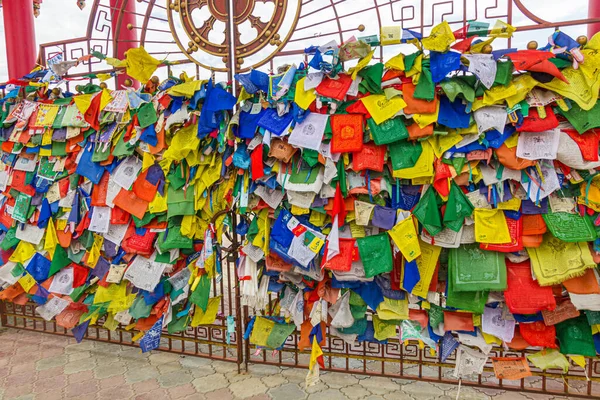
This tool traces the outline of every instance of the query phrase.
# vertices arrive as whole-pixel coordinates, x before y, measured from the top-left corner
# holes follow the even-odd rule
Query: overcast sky
[[[84,36],[88,22],[91,5],[94,0],[87,0],[88,5],[82,12],[77,6],[75,0],[43,0],[41,15],[35,20],[37,44],[55,41],[80,37]],[[587,10],[588,0],[522,0],[522,3],[538,16],[549,21],[581,19],[587,17]],[[521,33],[515,40],[516,45],[523,46],[529,39],[535,39],[541,44],[545,43],[549,31],[531,33]],[[6,48],[3,37],[0,41],[0,81],[7,80]],[[566,28],[563,30],[575,37],[587,33],[587,27],[581,26]],[[512,0],[478,0],[479,7],[492,7],[500,3]],[[515,13],[515,25],[532,23]],[[418,2],[415,0],[404,0],[393,7]],[[356,5],[355,1],[363,4],[361,0],[346,0],[348,7]],[[0,35],[4,37],[4,28],[3,19],[0,19]],[[313,4],[322,2],[325,6],[331,4],[329,0],[314,0]],[[368,22],[357,20],[357,24],[364,23],[369,26]],[[379,4],[385,3],[385,0],[374,0]],[[10,1],[32,1],[30,0],[6,0]],[[346,2],[340,2],[339,8]],[[474,3],[476,0],[467,0]]]

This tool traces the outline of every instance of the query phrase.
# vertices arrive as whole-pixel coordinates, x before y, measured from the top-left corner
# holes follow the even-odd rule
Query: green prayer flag
[[[588,323],[587,319],[583,314],[578,317],[566,320],[556,325],[556,332],[560,347],[560,352],[563,354],[574,355],[580,355],[590,357],[596,357],[596,351],[590,325]]]
[[[433,188],[431,185],[422,196],[414,210],[413,213],[418,220],[425,228],[430,235],[434,236],[441,232],[443,228],[440,212],[437,201],[437,197]]]
[[[145,128],[157,122],[158,118],[156,110],[154,107],[153,103],[149,102],[150,103],[145,103],[139,107],[137,115],[140,128],[144,129]]]
[[[193,248],[193,240],[190,238],[182,235],[180,229],[181,224],[175,224],[171,222],[168,229],[166,231],[159,234],[157,242],[158,247],[161,252],[167,252],[173,249],[189,249]]]
[[[578,132],[578,133],[582,134],[592,129],[600,127],[600,103],[596,103],[592,109],[588,111],[584,110],[576,103],[572,102],[572,106],[570,110],[565,112],[561,110],[560,113],[564,115]]]
[[[182,317],[177,319],[174,319],[169,323],[167,327],[168,331],[169,334],[173,334],[180,333],[186,330],[189,324],[190,319],[190,315],[186,315]]]
[[[360,84],[363,87],[369,92],[373,94],[380,94],[383,92],[381,88],[382,80],[384,69],[384,63],[379,63],[366,67],[357,74],[363,78]]]
[[[358,238],[357,242],[360,256],[364,266],[365,271],[365,275],[368,279],[379,274],[392,271],[393,265],[392,253],[389,236],[385,233],[382,234]]]
[[[594,311],[587,310],[585,313],[587,319],[590,326],[592,325],[596,325],[600,324],[600,311]]]
[[[456,98],[459,94],[462,94],[463,98],[472,103],[475,99],[475,89],[466,82],[464,80],[457,77],[452,78],[443,80],[441,83],[441,86],[444,92],[450,101],[454,102]]]
[[[352,316],[355,320],[362,319],[366,318],[367,306],[363,299],[355,292],[351,290],[349,303]]]
[[[146,318],[150,316],[154,304],[147,304],[142,296],[137,296],[133,302],[132,306],[128,309],[129,314],[136,320],[140,318]]]
[[[398,170],[412,167],[416,164],[422,153],[422,146],[420,142],[402,140],[391,144],[388,147],[393,170]]]
[[[431,72],[428,66],[423,65],[423,68],[417,85],[414,92],[414,98],[423,100],[432,101],[435,99],[435,84],[433,80]]]
[[[69,260],[68,254],[62,246],[58,245],[55,249],[54,255],[52,259],[48,277],[52,276],[65,267],[72,263],[70,259]]]
[[[311,168],[316,166],[318,164],[318,160],[319,152],[315,150],[309,149],[303,149],[302,154],[302,158]]]
[[[436,328],[444,321],[444,313],[443,308],[432,303],[431,302],[428,316],[429,314],[429,323],[431,327]]]
[[[512,81],[513,77],[513,72],[514,66],[511,60],[507,60],[505,61],[501,61],[497,62],[497,69],[494,84],[507,85]]]
[[[267,347],[274,349],[280,348],[285,342],[290,335],[294,332],[296,328],[295,324],[275,323],[267,339]]]
[[[353,325],[348,328],[337,328],[340,333],[345,334],[355,334],[360,335],[364,334],[367,328],[368,323],[366,318],[362,318],[364,319],[355,319]]]
[[[168,207],[167,214],[169,219],[174,216],[187,215],[194,215],[195,211],[194,204],[195,200],[194,193],[194,185],[187,186],[187,190],[175,190],[170,184],[167,191],[167,201]]]
[[[385,121],[378,125],[372,118],[367,120],[367,124],[375,144],[380,145],[388,144],[409,138],[409,134],[404,122],[399,118],[392,118]]]
[[[454,181],[452,181],[449,195],[443,219],[444,225],[455,232],[459,232],[463,225],[465,218],[473,214],[474,208],[470,201]]]
[[[195,290],[191,294],[189,298],[190,302],[191,302],[197,306],[205,313],[207,308],[210,294],[211,285],[211,281],[207,274],[205,274],[200,277],[200,280]]]
[[[452,276],[452,284],[453,290],[458,292],[467,291],[469,292],[487,290],[496,291],[504,291],[507,287],[507,274],[504,254],[497,252],[484,250],[480,249],[478,244],[470,244],[450,249],[448,266],[449,270],[449,276]]]
[[[593,224],[590,218],[586,215],[582,216],[578,214],[563,212],[543,214],[543,218],[550,232],[558,239],[565,242],[583,242],[594,241],[597,237],[597,235]]]

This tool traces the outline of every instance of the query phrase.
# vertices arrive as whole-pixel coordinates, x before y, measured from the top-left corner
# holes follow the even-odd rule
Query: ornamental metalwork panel
[[[60,52],[66,60],[76,59],[94,50],[114,57],[117,46],[129,41],[120,30],[135,30],[139,41],[135,45],[143,45],[153,57],[170,62],[163,75],[185,69],[190,74],[206,76],[210,71],[230,80],[234,73],[265,66],[272,70],[282,64],[302,61],[303,50],[312,44],[322,45],[334,39],[337,43],[356,37],[379,34],[381,27],[394,25],[418,31],[426,35],[433,26],[446,19],[455,30],[472,20],[492,22],[501,19],[517,27],[518,31],[512,40],[524,44],[531,36],[528,31],[541,31],[546,37],[554,29],[586,24],[600,21],[592,19],[564,20],[561,13],[555,13],[553,21],[540,17],[540,2],[531,0],[139,0],[123,0],[122,8],[112,9],[109,0],[94,0],[86,32],[82,32],[82,37],[40,45],[41,62]],[[111,67],[93,58],[70,71],[70,78],[76,78],[89,73],[109,72]],[[136,23],[112,29],[112,21],[122,21],[126,14],[134,14]],[[379,47],[378,58],[402,50],[402,46]],[[136,2],[135,12],[126,11],[127,1]],[[495,46],[505,47],[513,44],[506,40],[497,40]]]

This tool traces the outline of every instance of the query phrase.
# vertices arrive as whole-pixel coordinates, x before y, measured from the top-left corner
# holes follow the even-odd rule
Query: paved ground
[[[72,338],[0,328],[0,399],[105,399],[116,400],[123,399],[150,400],[173,399],[278,399],[285,400],[308,399],[330,400],[345,399],[403,399],[443,399],[452,400],[456,398],[457,390],[456,386],[374,377],[369,377],[335,373],[321,373],[322,383],[304,390],[304,380],[307,370],[282,368],[260,365],[251,366],[250,373],[239,375],[235,364],[160,352],[144,354],[137,348],[87,341],[77,345]],[[500,400],[553,399],[548,396],[463,387],[460,393],[460,399],[489,399]]]

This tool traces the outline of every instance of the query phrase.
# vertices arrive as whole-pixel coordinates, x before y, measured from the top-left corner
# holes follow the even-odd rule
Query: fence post
[[[6,308],[5,301],[0,301],[0,326],[5,327],[7,326],[7,321],[8,323],[6,312]]]
[[[243,325],[244,320],[241,311],[241,296],[238,277],[237,274],[236,262],[239,255],[239,246],[237,230],[237,214],[234,207],[230,213],[229,212],[232,233],[231,244],[231,249],[227,257],[227,261],[230,266],[233,265],[235,296],[235,325],[237,340],[237,359],[238,373],[241,373],[241,366],[245,359],[244,354]]]

